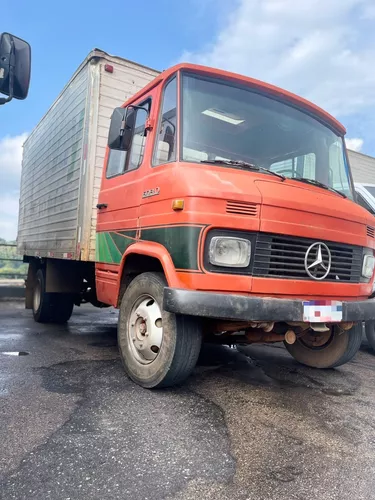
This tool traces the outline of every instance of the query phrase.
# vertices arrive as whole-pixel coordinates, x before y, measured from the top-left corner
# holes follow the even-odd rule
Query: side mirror
[[[112,150],[128,151],[130,147],[131,142],[134,131],[136,114],[134,107],[129,106],[128,108],[123,108],[119,107],[115,109],[112,115],[108,138],[108,147]]]
[[[0,92],[10,97],[2,102],[0,101],[1,105],[11,100],[13,97],[17,99],[25,99],[27,96],[30,82],[31,60],[31,49],[29,44],[23,40],[8,33],[4,33],[0,35]]]

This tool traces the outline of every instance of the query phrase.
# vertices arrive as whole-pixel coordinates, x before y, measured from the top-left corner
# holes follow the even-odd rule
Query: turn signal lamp
[[[174,199],[172,203],[172,209],[175,211],[179,211],[184,209],[184,200],[182,199]]]

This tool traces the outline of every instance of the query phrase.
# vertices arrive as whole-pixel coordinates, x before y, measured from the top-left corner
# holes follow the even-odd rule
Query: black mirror
[[[136,113],[134,107],[130,106],[127,108],[115,108],[111,120],[108,139],[108,147],[112,150],[117,150],[128,151],[130,147],[131,142],[135,126]]]
[[[13,97],[17,99],[24,99],[27,97],[30,81],[31,59],[31,49],[29,44],[23,40],[8,33],[4,33],[0,35],[0,93],[10,96],[6,99],[3,99],[3,102],[0,101],[1,104],[10,101]]]

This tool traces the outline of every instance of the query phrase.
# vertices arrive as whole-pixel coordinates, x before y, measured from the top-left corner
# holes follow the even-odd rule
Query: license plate
[[[342,322],[342,302],[338,301],[326,300],[314,300],[310,301],[303,301],[303,321],[313,323],[338,322]]]

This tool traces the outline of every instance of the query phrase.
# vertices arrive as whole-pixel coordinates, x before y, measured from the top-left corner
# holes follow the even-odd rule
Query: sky
[[[18,0],[17,8],[1,9],[0,32],[10,32],[28,41],[32,48],[32,80],[28,98],[24,101],[14,101],[0,108],[0,238],[11,239],[16,238],[19,188],[23,142],[47,110],[75,70],[92,48],[97,48],[156,69],[163,70],[180,61],[195,62],[244,74],[278,85],[311,100],[331,113],[347,127],[347,143],[350,148],[375,156],[375,4],[374,0],[173,0],[120,0],[114,3],[92,0],[53,2],[45,0]]]

